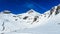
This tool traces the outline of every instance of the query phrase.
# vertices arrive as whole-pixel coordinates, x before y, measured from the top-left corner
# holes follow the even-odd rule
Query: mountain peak
[[[27,12],[30,13],[32,13],[37,12],[35,10],[31,9]]]
[[[29,14],[40,14],[40,13],[32,9],[31,8],[30,10],[26,12]]]
[[[12,12],[8,10],[5,10],[0,13],[9,14]]]
[[[53,7],[48,11],[44,13],[49,13],[49,14],[48,18],[49,17],[52,15],[56,15],[60,13],[60,4],[58,5]]]
[[[56,15],[60,13],[60,4],[59,4],[56,9],[55,14]]]

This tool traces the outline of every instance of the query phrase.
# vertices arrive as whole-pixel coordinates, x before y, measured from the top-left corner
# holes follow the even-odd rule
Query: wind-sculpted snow
[[[59,5],[54,7],[50,10],[48,11],[47,11],[43,14],[41,14],[37,12],[32,9],[26,12],[27,13],[18,14],[16,15],[11,13],[10,11],[6,10],[4,12],[0,12],[0,34],[59,34],[60,32],[60,6]]]

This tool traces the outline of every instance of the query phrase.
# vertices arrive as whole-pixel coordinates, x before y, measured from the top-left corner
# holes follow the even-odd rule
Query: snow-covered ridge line
[[[0,13],[0,27],[1,25],[0,29],[1,33],[9,32],[19,30],[19,29],[32,28],[46,24],[51,18],[52,17],[54,17],[60,14],[60,5],[59,5],[57,6],[56,6],[51,9],[43,14],[41,14],[32,9],[28,11],[25,13],[20,14],[16,15],[11,13],[10,11],[6,10],[5,11]]]
[[[55,13],[55,15],[60,12],[56,11],[60,9],[60,3],[59,5],[52,7],[53,8],[49,10],[42,14],[46,15],[45,14],[47,13],[51,15],[51,14]],[[28,11],[25,13],[21,13],[24,14],[36,14],[34,13],[38,14],[43,15],[39,13],[32,9]],[[5,10],[1,12],[0,13],[6,14],[10,14],[11,13],[12,14],[9,10]],[[19,15],[18,13],[17,15]],[[16,15],[16,14],[15,13],[15,15]]]

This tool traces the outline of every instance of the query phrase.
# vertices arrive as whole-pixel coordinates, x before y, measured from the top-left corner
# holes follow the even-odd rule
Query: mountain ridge
[[[1,32],[0,33],[10,32],[20,29],[31,28],[35,28],[39,26],[43,26],[49,22],[47,21],[51,22],[50,21],[54,22],[52,21],[58,21],[58,20],[60,16],[60,5],[59,5],[57,6],[56,6],[49,10],[43,14],[41,14],[32,9],[25,13],[20,14],[16,15],[11,13],[10,11],[6,10],[5,11],[0,13],[0,27],[1,25],[0,30]],[[57,17],[58,17],[58,18],[57,19]],[[52,19],[52,20],[51,21],[51,19]]]

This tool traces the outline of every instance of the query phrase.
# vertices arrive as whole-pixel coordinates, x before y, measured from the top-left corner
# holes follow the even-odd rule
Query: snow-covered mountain
[[[35,11],[35,10],[32,9],[26,12],[27,13],[17,14],[18,15],[13,14],[9,11],[7,10],[3,10],[5,11],[0,12],[0,34],[59,34],[60,32],[60,5],[56,6],[42,14],[40,14],[40,13]]]

